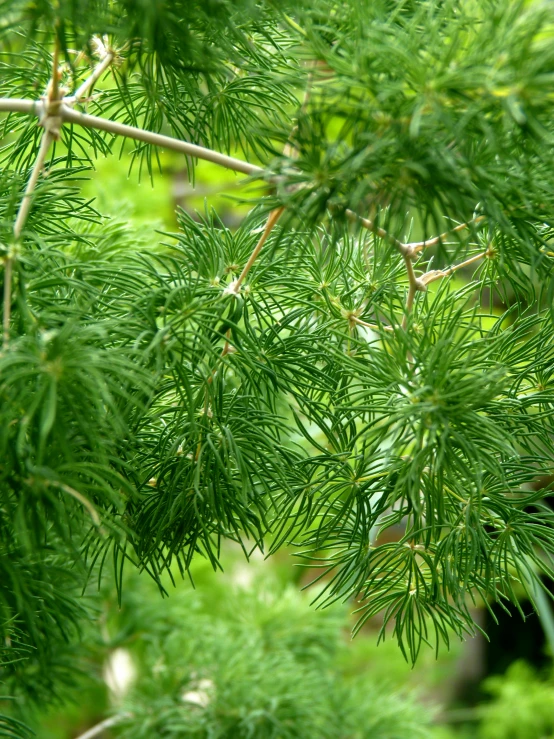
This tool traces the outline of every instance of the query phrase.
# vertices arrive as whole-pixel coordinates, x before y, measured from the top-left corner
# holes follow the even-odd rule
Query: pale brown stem
[[[442,242],[454,233],[457,233],[468,228],[472,225],[476,225],[482,222],[485,218],[485,216],[481,216],[461,224],[438,236],[431,239],[419,242],[414,242],[406,244],[406,246],[411,248],[413,253],[417,253],[426,248],[434,246]]]
[[[191,157],[212,162],[227,169],[253,176],[263,174],[265,169],[256,165],[220,153],[213,150],[171,137],[155,133],[109,120],[75,111],[68,106],[72,104],[72,98],[69,97],[67,106],[62,99],[61,114],[64,121],[86,127],[105,131],[114,135],[118,135],[182,153]],[[44,111],[44,102],[13,98],[0,98],[0,112],[15,112],[33,114],[40,117]]]
[[[379,331],[381,329],[391,332],[395,330],[391,327],[393,326],[383,325],[379,326],[379,325],[366,322],[356,316],[349,316],[349,320],[356,324],[363,326],[375,331]]]
[[[269,216],[266,225],[262,234],[237,280],[229,285],[229,291],[239,294],[238,293],[242,284],[258,256],[263,246],[271,232],[284,210],[283,206],[272,211]]]
[[[95,67],[92,73],[77,89],[71,98],[67,98],[63,101],[68,104],[81,102],[96,82],[104,73],[112,63],[115,57],[114,52],[108,51],[103,59]]]
[[[451,274],[458,270],[468,266],[488,256],[489,254],[489,250],[487,250],[475,255],[460,263],[443,270],[433,270],[426,273],[419,278],[424,285],[427,285],[435,281]]]
[[[6,349],[9,343],[11,311],[11,289],[12,283],[13,257],[7,256],[4,260],[4,281],[3,304],[3,348]]]
[[[14,226],[13,232],[16,240],[19,238],[26,222],[30,209],[33,193],[44,165],[45,159],[53,139],[53,135],[49,131],[45,131],[42,137],[40,147],[22,200],[20,205]]]
[[[15,242],[19,240],[30,210],[33,193],[44,164],[45,159],[54,136],[49,131],[45,131],[42,137],[40,147],[22,200],[15,221],[13,231]],[[11,304],[14,256],[9,254],[5,257],[4,265],[3,326],[3,349],[7,348],[9,342],[11,313]]]
[[[112,134],[129,138],[153,145],[179,152],[194,158],[210,161],[225,168],[248,175],[258,175],[264,172],[263,168],[231,157],[201,146],[193,144],[168,136],[155,133],[107,119],[78,112],[63,104],[60,115],[65,122],[77,124],[86,127],[105,131]]]
[[[0,98],[0,112],[6,112],[25,113],[38,115],[39,113],[37,109],[41,104],[36,101],[32,100],[16,98]]]
[[[408,318],[413,308],[416,292],[419,290],[424,291],[426,288],[424,284],[417,278],[414,271],[412,262],[409,256],[403,255],[404,260],[408,276],[409,284],[408,294],[406,302],[406,307],[402,323],[402,327],[405,331],[407,327]]]
[[[410,245],[405,244],[394,237],[369,219],[360,216],[350,209],[346,209],[345,214],[351,220],[357,222],[365,228],[378,236],[382,239],[387,241],[397,248],[398,251],[405,257],[409,258],[413,253]]]

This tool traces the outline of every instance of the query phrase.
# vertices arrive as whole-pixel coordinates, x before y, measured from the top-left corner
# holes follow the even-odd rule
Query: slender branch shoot
[[[19,240],[30,210],[32,196],[42,170],[47,153],[54,138],[54,134],[46,129],[42,137],[40,147],[22,200],[15,221],[13,231],[15,243]],[[10,253],[5,257],[4,264],[5,269],[4,278],[3,311],[3,348],[7,348],[9,342],[11,311],[13,268],[14,254]]]
[[[403,256],[409,258],[413,253],[411,246],[404,243],[394,237],[382,228],[378,226],[371,220],[358,215],[353,211],[348,208],[345,212],[346,216],[352,221],[357,222],[362,226],[378,236],[382,239],[387,241],[393,245]]]
[[[6,349],[9,343],[9,331],[11,315],[11,292],[13,265],[13,257],[9,255],[4,258],[4,281],[3,304],[3,348]]]
[[[416,277],[412,262],[409,256],[403,255],[404,262],[406,267],[409,283],[409,288],[406,303],[406,308],[402,323],[402,328],[405,330],[407,326],[408,317],[412,310],[416,293],[419,291],[425,291],[426,287],[420,278]]]
[[[419,278],[424,285],[427,285],[435,281],[451,274],[458,270],[468,266],[490,255],[490,251],[488,249],[476,255],[475,255],[460,263],[443,270],[433,270],[426,273]]]
[[[19,239],[29,213],[33,193],[44,165],[45,159],[54,137],[50,131],[46,130],[42,137],[40,146],[35,163],[28,181],[24,196],[21,202],[13,229],[15,240]]]
[[[265,172],[263,168],[198,145],[192,144],[166,135],[158,134],[128,125],[75,111],[63,104],[61,111],[62,118],[65,122],[77,124],[87,128],[102,130],[112,134],[121,136],[182,153],[193,158],[209,161],[225,168],[248,175],[259,175]]]
[[[467,222],[460,224],[452,229],[449,230],[436,237],[419,242],[414,242],[406,244],[406,246],[410,247],[415,254],[425,249],[434,246],[445,241],[450,236],[455,233],[462,231],[468,228],[472,225],[476,225],[485,220],[485,216],[480,216]]]
[[[54,484],[66,493],[81,503],[88,512],[95,526],[100,528],[101,521],[98,513],[95,507],[86,497],[76,490],[68,485],[60,482],[55,482]]]
[[[394,332],[393,326],[372,324],[365,321],[350,313],[348,320],[355,324],[368,328],[374,331],[385,330],[385,331]]]
[[[69,105],[71,100],[74,103],[78,103],[83,101],[93,86],[110,66],[115,58],[115,52],[110,49],[106,49],[102,44],[103,53],[103,57],[100,62],[96,65],[92,73],[77,89],[72,97],[73,98],[65,98],[64,102]]]
[[[242,271],[238,278],[228,286],[227,291],[238,294],[241,286],[258,256],[264,244],[284,210],[283,206],[272,211],[269,216],[263,232]]]
[[[65,122],[81,125],[87,128],[102,130],[117,136],[121,136],[182,153],[193,158],[209,161],[230,170],[252,176],[261,175],[265,170],[261,167],[220,153],[210,149],[168,136],[155,133],[121,123],[74,111],[69,106],[75,101],[70,97],[67,104],[62,99],[61,112],[62,118]],[[44,102],[13,98],[0,98],[0,112],[15,112],[32,114],[40,116],[44,113]]]

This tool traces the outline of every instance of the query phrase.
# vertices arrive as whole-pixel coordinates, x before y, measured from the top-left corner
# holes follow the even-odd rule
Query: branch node
[[[39,118],[38,125],[44,128],[45,132],[51,136],[54,140],[59,140],[63,121],[61,115],[61,100],[53,101],[45,98],[41,107],[39,110]]]
[[[226,286],[223,292],[224,295],[239,295],[241,290],[241,284],[237,278],[230,283]]]

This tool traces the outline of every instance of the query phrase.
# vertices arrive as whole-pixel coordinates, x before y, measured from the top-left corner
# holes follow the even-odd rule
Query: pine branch
[[[444,242],[452,234],[460,232],[468,228],[473,225],[477,225],[481,223],[485,220],[485,216],[479,216],[465,223],[460,224],[436,237],[419,242],[412,242],[405,245],[410,247],[413,253],[417,253],[426,248],[428,248]]]
[[[94,85],[117,58],[116,52],[104,43],[100,38],[96,37],[93,41],[100,57],[100,61],[95,67],[90,76],[81,84],[70,98],[64,98],[64,102],[68,105],[74,104],[82,102]]]
[[[243,269],[238,278],[227,287],[226,291],[230,293],[239,294],[241,286],[261,251],[263,246],[275,225],[284,211],[283,206],[272,211],[268,218],[262,234]]]
[[[59,44],[56,37],[53,59],[52,77],[48,88],[47,97],[43,105],[43,112],[40,119],[40,124],[44,129],[36,160],[30,175],[22,201],[17,214],[13,229],[14,242],[18,242],[30,211],[32,196],[34,192],[48,152],[53,141],[59,138],[60,127],[59,114],[60,102],[59,79]],[[9,343],[11,312],[13,269],[13,254],[8,254],[5,259],[3,310],[3,348],[6,349]]]
[[[416,277],[411,257],[407,254],[403,254],[403,259],[405,264],[409,282],[408,295],[407,295],[405,311],[402,323],[402,328],[405,330],[407,326],[408,318],[413,308],[416,293],[419,291],[425,292],[426,288],[425,284],[420,278]]]
[[[552,464],[552,332],[536,296],[538,282],[551,276],[551,261],[539,249],[551,240],[553,176],[543,149],[554,126],[546,82],[554,54],[538,32],[545,20],[533,6],[522,13],[506,0],[506,12],[490,20],[486,14],[453,13],[447,3],[405,4],[402,13],[390,13],[386,2],[364,5],[364,35],[360,36],[358,3],[342,6],[340,22],[302,32],[302,19],[284,40],[272,34],[278,25],[244,36],[249,19],[241,18],[241,34],[221,34],[221,48],[211,49],[218,32],[174,32],[170,0],[162,43],[152,33],[153,16],[129,19],[132,34],[119,33],[119,19],[97,24],[132,42],[124,81],[98,95],[100,116],[75,112],[117,56],[106,46],[90,75],[63,100],[57,73],[53,74],[48,98],[35,102],[23,98],[44,87],[51,50],[41,47],[16,57],[21,68],[3,75],[0,111],[38,116],[44,132],[36,163],[35,132],[25,119],[15,120],[5,159],[9,162],[1,207],[9,211],[13,172],[32,171],[14,227],[14,239],[35,238],[39,248],[27,249],[15,325],[23,327],[9,352],[2,353],[0,440],[16,470],[53,463],[49,471],[3,484],[2,505],[11,513],[21,494],[40,495],[53,519],[83,520],[83,505],[93,523],[92,541],[121,514],[133,558],[156,576],[176,560],[185,573],[196,551],[206,554],[217,567],[221,537],[240,542],[252,537],[260,548],[266,532],[276,527],[278,544],[293,536],[314,552],[328,551],[324,599],[359,598],[363,620],[377,612],[394,621],[399,643],[414,660],[423,641],[461,636],[473,627],[468,596],[518,601],[512,582],[522,555],[554,557],[553,518],[528,483]],[[67,172],[53,172],[52,198],[40,198],[41,218],[25,229],[31,198],[46,156],[44,148],[65,122],[70,165],[73,147],[89,157],[88,143],[124,136],[147,145],[160,146],[257,178],[270,189],[278,176],[268,169],[186,141],[217,141],[213,148],[255,150],[262,162],[275,155],[275,141],[289,141],[282,156],[283,192],[297,188],[300,223],[305,219],[318,228],[295,228],[291,220],[276,239],[272,230],[283,212],[280,206],[270,213],[259,234],[249,217],[235,233],[210,217],[200,224],[181,218],[182,235],[152,254],[134,244],[132,257],[105,224],[75,236],[70,216],[81,214],[82,201],[58,184]],[[488,250],[434,271],[425,251],[463,231],[472,233],[484,216],[458,224],[441,235],[407,244],[368,218],[345,212],[373,236],[351,238],[351,226],[338,217],[326,228],[328,209],[371,201],[388,208],[389,224],[401,224],[407,206],[423,224],[441,206],[446,224],[480,200],[483,213],[510,213],[510,219],[495,218],[494,243]],[[499,288],[512,284],[518,311],[512,322],[499,317],[492,327],[474,308],[474,286],[451,281],[421,300],[420,330],[407,330],[418,292],[433,282],[502,252]],[[298,58],[319,59],[307,78],[315,93],[299,109],[298,65],[290,64],[291,48]],[[184,48],[189,52],[209,38],[206,74],[182,66]],[[11,261],[5,263],[4,338],[10,331]],[[39,506],[21,516],[38,552]],[[401,527],[401,540],[383,544],[373,536],[376,528]],[[240,295],[256,263],[256,289],[244,301]],[[422,54],[421,38],[435,38],[433,64]],[[82,244],[102,242],[83,257]],[[175,136],[153,133],[171,125]],[[430,83],[440,104],[429,103]],[[360,328],[381,332],[375,341]],[[550,566],[533,560],[543,574]]]
[[[349,209],[346,209],[345,214],[350,220],[356,222],[395,247],[402,256],[408,258],[412,256],[413,252],[411,245],[405,244],[390,234],[384,229],[378,226],[371,220],[361,216]]]
[[[60,108],[60,114],[62,121],[79,125],[85,127],[104,131],[113,135],[128,138],[182,153],[190,157],[208,161],[228,169],[248,175],[260,175],[266,172],[263,168],[198,145],[192,144],[173,137],[155,133],[121,123],[82,113],[73,110],[62,101]],[[44,115],[44,103],[40,101],[4,98],[0,100],[0,112],[17,112],[28,113],[40,116]]]
[[[437,280],[449,275],[474,263],[486,257],[491,257],[492,253],[490,249],[487,250],[475,255],[460,263],[442,270],[432,270],[422,275],[418,280],[425,286]]]

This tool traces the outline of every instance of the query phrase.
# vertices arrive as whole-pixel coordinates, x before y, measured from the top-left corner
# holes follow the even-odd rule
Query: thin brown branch
[[[108,50],[103,58],[95,67],[91,74],[77,89],[71,98],[65,98],[64,101],[67,104],[73,104],[81,102],[87,95],[90,90],[93,86],[109,67],[115,59],[115,54],[112,50]]]
[[[485,216],[480,216],[467,222],[460,224],[436,237],[420,242],[412,242],[405,245],[410,247],[413,253],[417,253],[426,248],[434,246],[445,241],[450,236],[468,228],[473,225],[476,225],[485,220]]]
[[[105,131],[114,135],[118,135],[176,151],[191,157],[208,161],[228,169],[248,175],[262,175],[265,170],[261,167],[182,140],[148,131],[98,117],[74,111],[62,101],[61,112],[64,121],[86,127]],[[15,112],[33,114],[41,118],[45,111],[45,105],[43,101],[36,101],[12,98],[0,98],[0,112]],[[72,104],[72,97],[67,102]]]
[[[271,232],[284,210],[283,206],[272,211],[269,216],[266,225],[262,234],[243,269],[238,278],[228,286],[227,290],[236,294],[238,294],[242,284],[258,256],[263,246]]]
[[[264,172],[263,168],[200,146],[171,137],[155,133],[114,121],[74,111],[68,105],[63,105],[61,111],[63,121],[80,125],[87,128],[102,130],[110,133],[179,152],[191,157],[208,161],[234,171],[249,175],[258,175]]]
[[[384,330],[390,332],[394,331],[393,327],[388,325],[382,324],[383,325],[372,324],[367,322],[352,314],[348,318],[349,321],[353,323],[370,329],[374,331]]]
[[[390,243],[405,257],[409,258],[413,253],[411,246],[404,243],[397,239],[382,228],[378,226],[371,220],[360,216],[350,209],[346,209],[345,214],[349,219],[358,223],[362,226],[378,236],[382,239]]]
[[[18,241],[20,237],[29,213],[33,194],[41,172],[43,168],[45,159],[54,137],[50,131],[46,130],[43,134],[37,157],[27,184],[26,189],[17,214],[13,229],[14,241]],[[11,313],[13,266],[14,254],[9,252],[4,261],[3,326],[3,349],[7,348],[9,342]]]
[[[79,502],[88,512],[95,526],[100,527],[101,523],[99,515],[94,505],[82,494],[73,488],[63,483],[55,481],[53,484],[60,488],[61,490],[69,495]]]
[[[468,266],[490,255],[490,251],[488,249],[475,255],[460,263],[452,266],[443,270],[433,270],[426,273],[419,278],[424,285],[427,285],[435,281],[451,274],[458,270]]]
[[[9,255],[4,258],[4,280],[3,303],[3,348],[6,349],[9,343],[10,330],[12,289],[13,257]]]
[[[426,287],[420,278],[416,277],[412,262],[409,256],[403,255],[404,260],[408,276],[409,284],[408,295],[407,297],[405,311],[402,323],[402,328],[405,330],[407,326],[409,316],[413,308],[416,293],[419,291],[425,291]]]
[[[42,137],[37,157],[27,184],[25,192],[18,211],[13,231],[15,239],[19,239],[27,219],[30,209],[32,197],[34,191],[44,164],[45,159],[53,139],[53,135],[49,131],[45,131]]]

